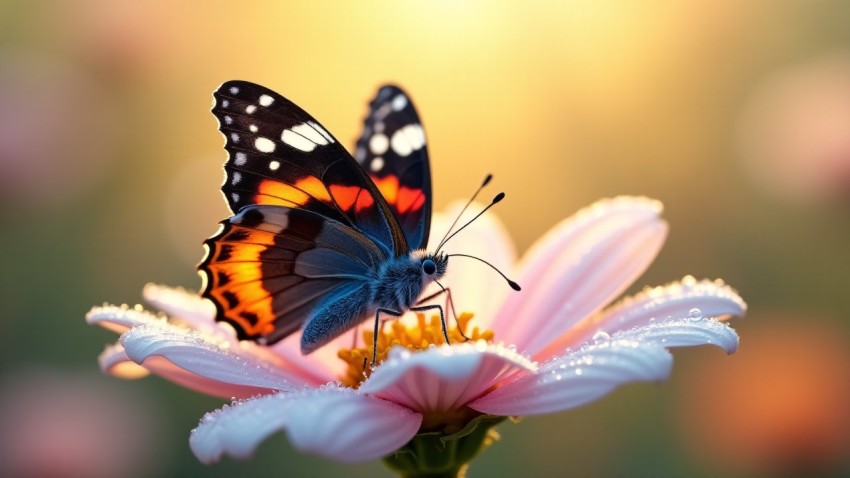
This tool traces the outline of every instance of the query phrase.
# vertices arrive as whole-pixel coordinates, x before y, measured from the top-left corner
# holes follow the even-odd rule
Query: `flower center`
[[[393,346],[402,346],[411,351],[423,350],[433,346],[446,344],[439,315],[435,314],[428,321],[423,313],[416,313],[417,324],[408,325],[402,319],[382,323],[378,331],[376,363],[382,363]],[[373,330],[363,330],[363,347],[356,347],[348,349],[339,349],[337,356],[349,365],[340,380],[343,385],[356,389],[371,373],[370,363],[373,353]],[[467,340],[483,340],[491,343],[495,334],[490,330],[480,330],[478,326],[466,331],[473,314],[465,311],[457,317],[456,325],[448,328],[448,335],[451,343],[461,343]]]

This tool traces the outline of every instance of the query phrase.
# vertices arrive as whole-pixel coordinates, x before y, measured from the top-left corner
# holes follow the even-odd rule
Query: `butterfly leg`
[[[373,339],[373,354],[371,364],[372,367],[376,364],[377,352],[377,342],[379,330],[379,326],[383,324],[383,323],[380,319],[381,312],[382,313],[390,315],[397,317],[401,317],[405,313],[388,309],[378,307],[376,311],[374,328]]]
[[[471,340],[465,334],[461,328],[457,319],[458,315],[456,312],[452,298],[450,286],[434,293],[418,301],[415,305],[419,305],[431,300],[440,295],[446,293],[446,309],[450,310],[452,315],[455,319],[456,323],[458,323],[458,330],[461,335],[466,341]]]
[[[414,312],[422,312],[427,310],[438,309],[440,316],[442,331],[447,344],[451,343],[448,336],[446,323],[444,315],[443,307],[437,304],[431,304],[433,305],[428,305],[412,307],[409,309]]]

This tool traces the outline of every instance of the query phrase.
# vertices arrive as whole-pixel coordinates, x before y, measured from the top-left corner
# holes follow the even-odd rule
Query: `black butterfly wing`
[[[203,281],[202,295],[216,304],[218,320],[233,324],[240,338],[273,343],[300,329],[318,307],[327,307],[334,296],[363,286],[383,261],[409,252],[407,242],[389,206],[364,171],[336,140],[313,117],[275,92],[258,85],[241,81],[224,83],[214,94],[215,104],[212,110],[226,139],[227,161],[225,165],[226,177],[221,190],[235,215],[222,223],[221,231],[205,242],[207,253],[198,268]]]
[[[236,329],[238,337],[271,344],[280,340],[301,328],[318,307],[336,294],[365,286],[373,270],[387,257],[371,238],[353,228],[308,210],[274,205],[250,205],[223,223],[220,231],[204,243],[207,253],[199,267],[203,282],[202,295],[215,303],[219,320],[229,323]],[[340,322],[357,321],[363,317],[339,317]]]
[[[424,249],[427,244],[431,219],[432,197],[429,160],[423,127],[413,104],[408,95],[397,86],[388,85],[380,88],[376,96],[371,102],[369,112],[364,121],[363,132],[356,145],[355,158],[372,179],[387,201],[405,235],[410,249]]]
[[[222,84],[214,94],[215,104],[212,111],[219,122],[219,128],[226,138],[225,148],[230,156],[225,164],[226,178],[221,190],[234,214],[246,205],[269,204],[305,209],[356,228],[371,238],[391,255],[400,256],[409,251],[404,235],[396,223],[392,211],[377,189],[354,159],[320,123],[295,104],[267,88],[246,81],[232,81]]]

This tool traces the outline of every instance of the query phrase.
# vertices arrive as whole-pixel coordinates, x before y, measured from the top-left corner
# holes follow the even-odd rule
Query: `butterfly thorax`
[[[448,259],[446,255],[441,253],[435,254],[429,253],[423,250],[415,250],[406,255],[386,261],[382,264],[373,283],[373,292],[372,303],[379,307],[403,312],[415,305],[418,298],[427,285],[443,276],[447,270]]]

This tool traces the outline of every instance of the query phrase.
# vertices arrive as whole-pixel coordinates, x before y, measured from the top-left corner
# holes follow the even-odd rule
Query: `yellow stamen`
[[[445,341],[439,316],[435,313],[428,322],[423,313],[417,313],[417,324],[412,326],[406,325],[401,319],[382,324],[380,328],[377,343],[377,363],[384,362],[390,348],[397,345],[405,347],[411,351],[424,350],[433,345],[444,345]],[[366,346],[339,350],[337,354],[339,358],[349,365],[340,380],[343,385],[356,388],[371,374],[370,364],[373,352],[373,330],[363,330],[363,341]],[[451,343],[461,343],[466,341],[464,335],[471,341],[484,340],[491,343],[495,334],[490,330],[481,330],[476,325],[471,331],[467,331],[467,327],[473,317],[473,313],[465,312],[458,316],[457,325],[448,327],[448,335]]]

